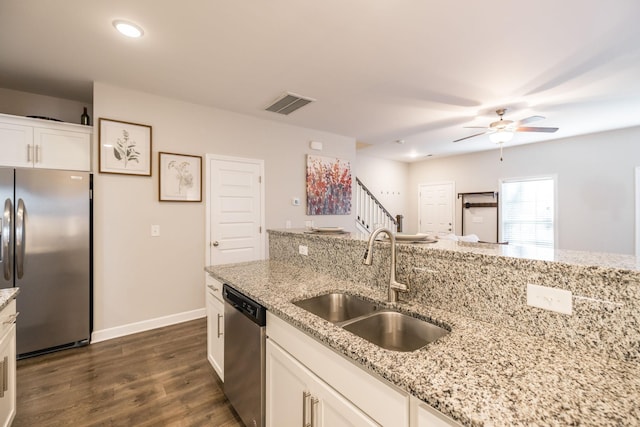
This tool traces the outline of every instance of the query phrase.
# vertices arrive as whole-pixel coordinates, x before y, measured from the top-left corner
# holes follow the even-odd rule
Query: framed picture
[[[166,201],[195,202],[201,202],[202,198],[202,157],[189,155],[161,152],[159,152],[159,201]]]
[[[124,174],[146,176],[151,176],[152,126],[101,118],[99,118],[99,173]]]
[[[351,213],[352,186],[352,181],[350,161],[327,157],[308,155],[307,160],[306,188],[307,190],[307,215],[347,215]]]

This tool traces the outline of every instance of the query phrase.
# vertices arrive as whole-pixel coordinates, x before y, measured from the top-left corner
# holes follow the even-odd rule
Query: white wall
[[[40,116],[52,118],[67,122],[80,124],[80,119],[83,112],[83,107],[87,107],[88,113],[91,117],[91,123],[93,123],[92,105],[89,103],[47,96],[25,92],[2,88],[0,88],[0,112],[7,114],[22,116]]]
[[[549,174],[557,175],[558,221],[558,248],[630,254],[634,254],[634,168],[640,165],[640,127],[612,131],[508,148],[504,150],[504,161],[500,162],[496,150],[439,159],[431,159],[409,165],[409,205],[407,222],[408,232],[415,232],[417,228],[418,197],[416,188],[423,183],[452,180],[456,182],[456,192],[498,191],[498,179]],[[457,199],[456,232],[460,235],[461,205]]]
[[[306,154],[311,152],[308,147],[311,140],[324,142],[324,150],[318,154],[346,159],[352,162],[355,158],[355,139],[286,125],[116,87],[96,81],[94,85],[94,109],[96,120],[100,117],[151,125],[153,133],[153,177],[125,176],[95,173],[95,238],[94,311],[95,330],[99,331],[201,309],[204,305],[204,289],[205,203],[178,203],[158,202],[157,152],[162,151],[193,155],[216,154],[261,159],[265,160],[266,228],[284,228],[287,218],[296,227],[303,227],[305,219],[312,218],[317,225],[335,225],[353,228],[354,216],[305,216],[305,199]],[[150,224],[160,224],[161,237],[150,237]],[[300,197],[303,202],[299,207],[292,206],[290,199],[294,196]],[[94,172],[98,170],[97,159],[94,155]],[[98,146],[96,129],[94,147]]]
[[[374,195],[393,216],[401,214],[406,217],[408,208],[408,197],[407,193],[409,174],[409,166],[407,163],[367,156],[358,152],[356,162],[357,176]]]
[[[354,215],[326,216],[306,216],[306,154],[321,155],[349,160],[355,170],[355,140],[348,137],[261,120],[233,113],[121,88],[102,83],[94,83],[94,106],[88,105],[94,129],[93,154],[94,193],[94,339],[100,340],[204,315],[204,289],[205,203],[158,202],[158,151],[205,156],[206,153],[261,159],[265,161],[266,228],[284,228],[286,220],[290,220],[293,227],[304,227],[305,220],[312,219],[315,225],[354,228]],[[152,125],[152,177],[101,174],[97,171],[98,117]],[[0,88],[0,113],[19,115],[40,115],[78,123],[85,103]],[[311,151],[308,146],[311,140],[323,142],[323,152]],[[161,236],[151,238],[150,227],[153,223],[161,226]],[[290,199],[295,196],[302,201],[301,206],[292,206]]]

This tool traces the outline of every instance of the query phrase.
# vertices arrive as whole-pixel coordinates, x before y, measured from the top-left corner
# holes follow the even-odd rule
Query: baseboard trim
[[[95,343],[129,335],[154,329],[206,317],[206,308],[200,309],[142,321],[116,327],[95,331],[91,335],[91,343]]]

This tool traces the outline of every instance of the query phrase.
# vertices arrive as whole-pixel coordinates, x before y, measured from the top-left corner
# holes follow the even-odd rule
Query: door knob
[[[218,241],[214,241],[213,243],[212,241],[212,246],[216,247],[219,246],[219,242]]]

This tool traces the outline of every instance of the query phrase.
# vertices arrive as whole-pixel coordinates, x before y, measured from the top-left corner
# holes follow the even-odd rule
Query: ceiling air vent
[[[265,110],[285,115],[287,115],[300,108],[316,100],[291,93],[285,93],[277,99],[271,104],[265,108]]]

